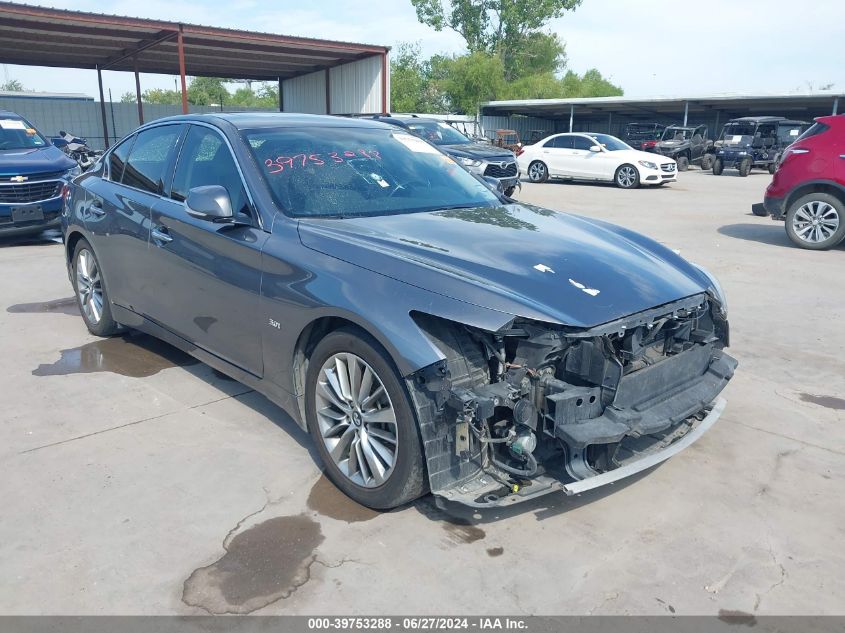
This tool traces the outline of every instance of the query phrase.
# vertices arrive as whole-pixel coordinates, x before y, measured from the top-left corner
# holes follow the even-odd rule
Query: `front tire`
[[[833,247],[845,239],[845,202],[829,194],[821,193],[811,193],[800,198],[791,204],[786,215],[786,232],[792,242],[802,248],[813,250],[823,250]]]
[[[624,189],[633,189],[639,187],[639,174],[636,168],[630,164],[622,164],[617,170],[614,177],[614,180],[617,186]]]
[[[677,171],[682,172],[687,171],[689,164],[689,159],[685,156],[680,156],[676,159],[677,167]]]
[[[702,171],[706,171],[711,169],[712,165],[712,158],[709,154],[705,154],[701,159],[701,163],[700,164]]]
[[[515,186],[511,187],[508,187],[508,188],[504,190],[504,195],[509,198],[513,198],[512,197],[515,192],[516,188]]]
[[[78,306],[83,319],[89,332],[97,336],[105,337],[113,335],[120,331],[120,326],[113,320],[107,289],[99,262],[90,244],[84,239],[80,239],[74,250],[72,262],[73,283]]]
[[[740,162],[738,169],[740,177],[747,177],[751,170],[752,164],[750,159],[745,159]]]
[[[388,355],[374,339],[362,332],[352,329],[341,329],[329,334],[318,343],[310,358],[306,378],[306,423],[324,464],[327,477],[347,495],[360,504],[378,510],[389,509],[410,502],[427,491],[423,454],[416,417],[405,388]]]
[[[712,167],[712,171],[714,175],[721,175],[723,172],[724,166],[723,162],[720,158],[716,158],[713,163]]]
[[[531,182],[540,183],[547,182],[549,175],[547,166],[541,161],[533,161],[528,168],[528,177]]]

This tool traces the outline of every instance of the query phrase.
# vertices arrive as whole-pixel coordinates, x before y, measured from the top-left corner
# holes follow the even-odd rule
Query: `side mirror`
[[[598,145],[594,145],[589,148],[589,151],[596,153],[598,153],[602,151],[602,148]]]
[[[233,217],[233,213],[230,196],[225,188],[219,185],[198,186],[189,190],[185,203],[188,214],[196,218],[218,223],[230,221]]]

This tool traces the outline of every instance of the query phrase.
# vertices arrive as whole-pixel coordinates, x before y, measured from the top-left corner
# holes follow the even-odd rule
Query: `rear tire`
[[[703,171],[710,170],[712,166],[713,159],[709,154],[705,154],[701,159],[700,167]]]
[[[759,217],[767,217],[768,213],[765,208],[762,204],[756,204],[752,206],[752,213]]]
[[[414,500],[427,491],[424,461],[416,414],[412,407],[405,387],[392,361],[377,341],[365,333],[351,328],[344,328],[330,333],[317,344],[309,360],[305,389],[306,423],[325,467],[325,473],[336,486],[356,502],[377,510],[390,509]]]
[[[768,169],[769,174],[774,174],[777,168],[777,162],[773,162],[769,164]]]
[[[540,183],[547,182],[549,175],[547,166],[541,161],[533,161],[528,168],[528,177],[531,182]]]
[[[632,164],[622,164],[616,171],[614,178],[614,182],[619,188],[628,189],[633,189],[639,186],[640,182],[638,170]]]
[[[685,156],[680,156],[676,159],[677,167],[677,171],[682,172],[687,171],[689,164],[689,159]]]
[[[812,250],[826,250],[845,240],[845,203],[838,198],[826,193],[811,193],[800,198],[791,204],[786,215],[786,232],[791,241],[799,247]]]
[[[504,190],[504,195],[509,198],[511,198],[515,192],[516,188],[515,186],[508,188]]]
[[[712,171],[714,175],[720,175],[723,173],[724,165],[722,159],[716,158],[713,163],[712,167]]]
[[[747,177],[751,170],[752,164],[750,159],[745,159],[740,162],[738,169],[740,177]]]
[[[78,307],[87,328],[91,334],[102,337],[107,337],[118,333],[121,329],[120,325],[114,321],[111,311],[110,301],[103,273],[98,260],[90,244],[83,238],[76,244],[72,258],[72,270],[73,284]]]

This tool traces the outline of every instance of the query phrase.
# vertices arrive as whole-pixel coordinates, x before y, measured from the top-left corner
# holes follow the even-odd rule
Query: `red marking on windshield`
[[[317,166],[323,166],[327,164],[339,164],[347,162],[347,159],[358,159],[381,160],[381,156],[378,150],[367,150],[359,149],[327,152],[329,159],[323,159],[321,153],[310,154],[300,153],[289,156],[281,156],[266,159],[264,163],[270,174],[277,174],[291,169],[305,167],[310,165]]]

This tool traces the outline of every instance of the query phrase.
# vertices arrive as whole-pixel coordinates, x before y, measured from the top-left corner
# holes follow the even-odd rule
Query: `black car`
[[[512,151],[487,143],[473,141],[443,121],[415,116],[375,116],[377,120],[404,128],[431,143],[455,159],[472,173],[482,177],[496,179],[505,195],[510,197],[521,184],[515,156]]]
[[[783,151],[809,127],[810,123],[772,116],[753,116],[733,119],[724,126],[720,138],[716,141],[714,149],[715,153],[712,169],[715,175],[721,175],[725,168],[736,168],[741,176],[747,176],[753,168],[763,168],[774,174],[778,161]]]
[[[35,129],[31,123],[17,114],[9,111],[0,111],[0,236],[34,234],[42,232],[46,229],[59,227],[63,187],[68,179],[82,172],[79,166]]]
[[[520,501],[557,489],[573,494],[612,482],[655,465],[690,444],[718,419],[725,402],[718,397],[737,365],[723,350],[729,341],[725,298],[716,279],[655,241],[614,225],[514,202],[498,194],[421,138],[380,122],[305,115],[235,114],[174,117],[145,125],[113,147],[93,169],[74,179],[62,218],[68,270],[85,323],[92,334],[109,337],[131,327],[159,337],[269,397],[311,433],[330,479],[357,502],[376,508],[395,507],[427,492],[480,507]]]

